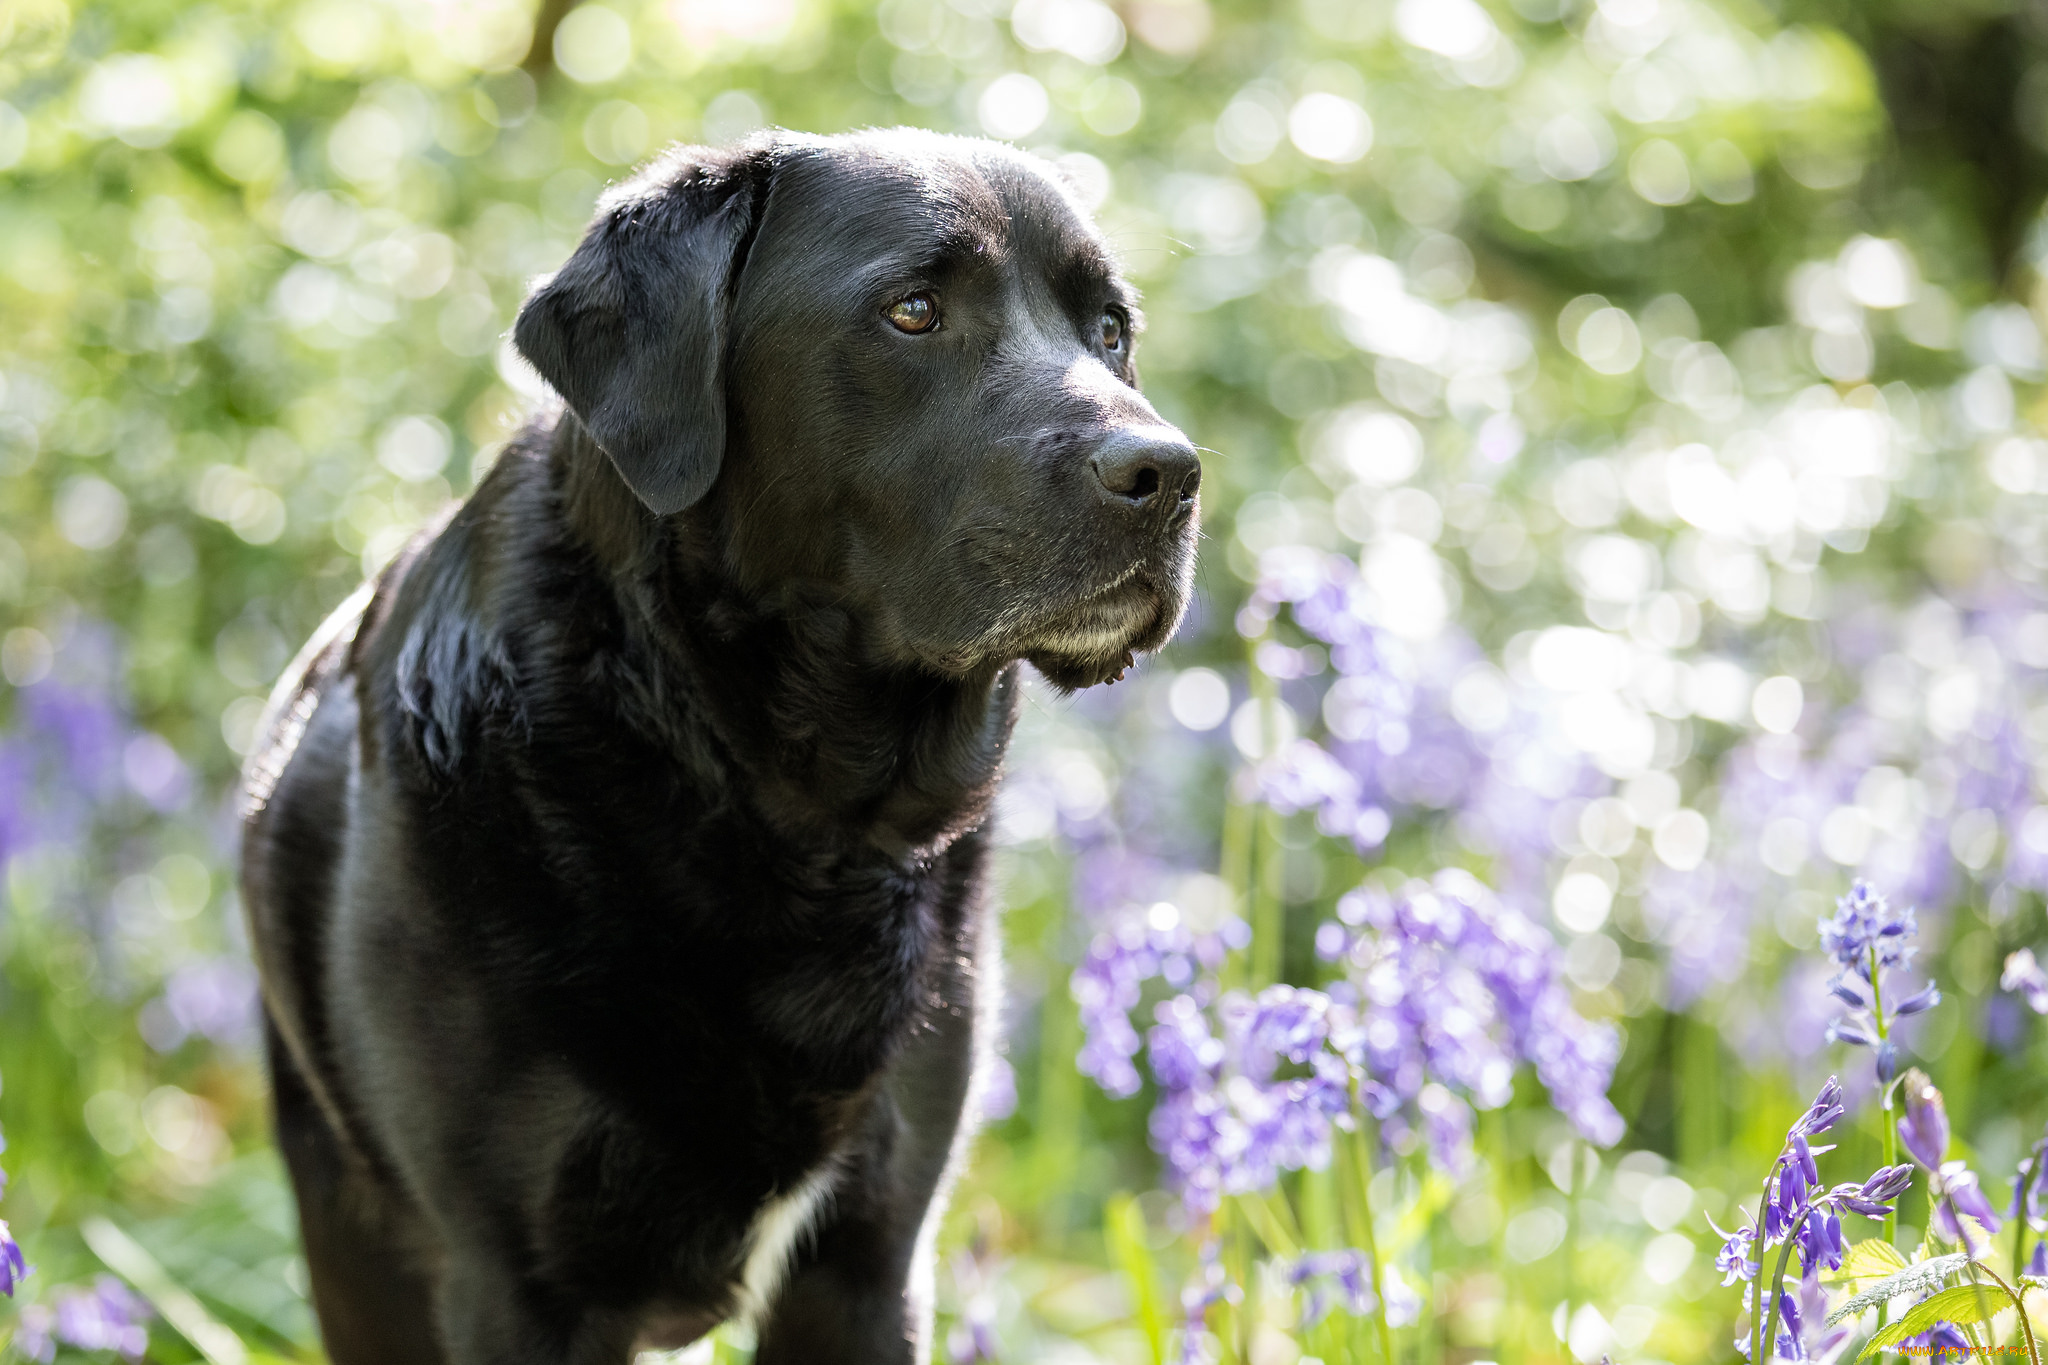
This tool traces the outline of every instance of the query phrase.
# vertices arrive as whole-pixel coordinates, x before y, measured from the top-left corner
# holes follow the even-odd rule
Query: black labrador
[[[1134,303],[1101,238],[1047,164],[998,144],[894,130],[828,139],[772,133],[727,150],[681,149],[605,197],[577,252],[521,308],[513,340],[565,403],[529,423],[468,500],[332,617],[281,684],[246,778],[245,897],[262,974],[280,1142],[295,1185],[315,1307],[337,1365],[617,1365],[638,1348],[684,1345],[734,1314],[753,1318],[760,1362],[907,1362],[928,1356],[930,1243],[962,1148],[997,989],[986,880],[990,807],[1018,704],[1020,659],[1066,690],[1108,681],[1174,632],[1191,587],[1200,467],[1194,449],[1137,392]]]

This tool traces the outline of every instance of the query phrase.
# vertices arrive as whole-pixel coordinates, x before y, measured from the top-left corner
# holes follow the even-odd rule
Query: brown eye
[[[890,323],[899,331],[910,334],[922,334],[935,329],[939,320],[939,311],[935,300],[929,294],[915,294],[899,300],[890,307],[886,315]]]
[[[1107,350],[1116,351],[1120,349],[1123,343],[1126,324],[1122,314],[1114,310],[1103,312],[1099,321],[1102,343]]]

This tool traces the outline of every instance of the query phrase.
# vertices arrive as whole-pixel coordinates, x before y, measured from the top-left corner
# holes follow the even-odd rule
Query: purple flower
[[[1717,1253],[1714,1264],[1716,1270],[1724,1274],[1723,1287],[1739,1282],[1754,1280],[1761,1266],[1750,1255],[1756,1236],[1755,1228],[1744,1222],[1734,1233],[1727,1233],[1718,1226],[1709,1214],[1707,1221],[1717,1236],[1723,1237],[1723,1244]]]
[[[1302,1328],[1311,1328],[1335,1306],[1341,1305],[1352,1316],[1362,1316],[1373,1311],[1379,1302],[1370,1287],[1371,1260],[1359,1250],[1346,1250],[1306,1253],[1288,1269],[1290,1283],[1298,1287],[1307,1286],[1310,1292],[1301,1317]]]
[[[1853,1323],[1846,1323],[1833,1327],[1827,1327],[1828,1305],[1817,1267],[1809,1265],[1797,1284],[1796,1299],[1788,1290],[1783,1322],[1784,1328],[1779,1339],[1779,1354],[1794,1360],[1826,1361],[1831,1359],[1853,1331]]]
[[[1008,1059],[1000,1055],[989,1058],[977,1103],[978,1112],[981,1119],[988,1122],[1000,1122],[1014,1114],[1018,1100],[1015,1071]]]
[[[1951,1241],[1975,1246],[1974,1238],[1966,1240],[1966,1229],[1961,1219],[1973,1219],[1988,1233],[1995,1233],[2003,1222],[1992,1207],[1974,1174],[1963,1161],[1944,1162],[1931,1184],[1930,1199],[1932,1210],[1931,1221],[1933,1228]]]
[[[1900,1001],[1893,1012],[1895,1018],[1904,1018],[1920,1013],[1940,1003],[1941,995],[1937,986],[1931,982],[1920,990]]]
[[[1803,1116],[1796,1121],[1788,1137],[1798,1141],[1803,1163],[1813,1173],[1811,1178],[1817,1182],[1818,1177],[1810,1156],[1805,1154],[1804,1138],[1825,1132],[1844,1116],[1843,1091],[1837,1077],[1830,1075]]]
[[[58,1341],[82,1350],[113,1350],[131,1359],[139,1359],[148,1346],[148,1332],[145,1325],[152,1314],[149,1305],[113,1275],[101,1275],[90,1289],[75,1286],[58,1290],[53,1297],[54,1335]]]
[[[1893,915],[1885,898],[1868,883],[1859,879],[1839,902],[1836,917],[1819,922],[1823,944],[1842,968],[1829,985],[1830,993],[1849,1006],[1852,1013],[1829,1024],[1827,1041],[1876,1048],[1876,1071],[1881,1084],[1888,1084],[1896,1073],[1897,1049],[1889,1035],[1895,1021],[1926,1011],[1942,1001],[1934,982],[1878,1010],[1888,971],[1909,961],[1915,950],[1911,940],[1917,929],[1913,910]]]
[[[0,1292],[12,1298],[18,1284],[29,1272],[23,1253],[5,1221],[0,1219]]]
[[[1929,1171],[1937,1171],[1945,1158],[1950,1138],[1950,1129],[1942,1096],[1924,1073],[1914,1069],[1908,1071],[1902,1085],[1905,1113],[1897,1122],[1898,1135],[1916,1162]]]
[[[947,1350],[953,1365],[973,1365],[977,1362],[992,1361],[998,1358],[999,1345],[994,1328],[995,1303],[985,1295],[977,1295],[967,1301],[947,1337]]]
[[[1803,1342],[1801,1305],[1790,1290],[1781,1290],[1779,1294],[1778,1336],[1775,1343],[1775,1354],[1779,1359],[1802,1360],[1806,1358]]]
[[[1839,1216],[1827,1209],[1815,1207],[1808,1210],[1800,1231],[1798,1251],[1802,1264],[1810,1268],[1822,1266],[1828,1269],[1839,1269],[1846,1250]]]
[[[1891,1167],[1881,1167],[1863,1183],[1838,1185],[1825,1196],[1825,1201],[1844,1210],[1872,1218],[1881,1218],[1890,1214],[1897,1199],[1912,1182],[1913,1167],[1907,1163]]]
[[[2004,965],[2000,981],[2001,989],[2018,994],[2034,1012],[2048,1016],[2048,972],[2040,965],[2031,949],[2022,948],[2009,955]]]
[[[2033,1277],[2048,1278],[2048,1241],[2036,1242],[2035,1248],[2027,1263],[2024,1273]]]
[[[1143,1046],[1129,1016],[1141,1001],[1146,983],[1158,977],[1180,990],[1192,985],[1199,972],[1219,966],[1229,948],[1244,946],[1246,927],[1241,920],[1230,919],[1215,933],[1196,934],[1186,926],[1173,906],[1160,902],[1146,910],[1133,906],[1096,937],[1068,985],[1078,1006],[1085,1040],[1076,1060],[1077,1067],[1115,1098],[1136,1094],[1142,1083],[1133,1061]]]
[[[1203,1359],[1202,1343],[1206,1332],[1207,1311],[1217,1302],[1237,1300],[1240,1291],[1229,1280],[1220,1260],[1220,1243],[1212,1239],[1203,1246],[1195,1274],[1182,1292],[1183,1328],[1180,1365],[1198,1365]]]
[[[1153,1073],[1161,1085],[1172,1091],[1184,1091],[1212,1083],[1224,1057],[1223,1043],[1210,1034],[1206,1017],[1193,997],[1183,994],[1161,1003],[1154,1012],[1158,1022],[1149,1035],[1149,1055]]]
[[[183,963],[170,974],[162,996],[145,1007],[138,1022],[147,1041],[159,1052],[170,1052],[195,1034],[226,1046],[252,1046],[257,1039],[260,1014],[256,974],[245,960],[225,956]]]
[[[1838,899],[1836,917],[1821,922],[1822,947],[1839,963],[1845,973],[1859,974],[1866,980],[1874,980],[1873,961],[1877,970],[1902,967],[1909,963],[1916,950],[1912,940],[1917,933],[1916,912],[1910,908],[1898,913],[1892,910],[1885,896],[1860,878],[1853,883],[1849,893]]]
[[[1916,1163],[1930,1172],[1931,1228],[1950,1241],[1973,1247],[1975,1239],[1968,1239],[1962,1218],[1974,1219],[1987,1232],[1997,1232],[2002,1220],[1991,1206],[1976,1177],[1963,1161],[1945,1160],[1951,1133],[1942,1096],[1923,1072],[1909,1069],[1901,1085],[1906,1111],[1897,1124],[1899,1136]]]
[[[15,1351],[27,1359],[47,1363],[54,1359],[56,1344],[53,1333],[55,1329],[55,1314],[47,1305],[32,1304],[22,1307],[11,1343]]]
[[[2031,1154],[2020,1162],[2008,1217],[2015,1221],[2025,1218],[2031,1222],[2039,1222],[2048,1219],[2048,1135],[2031,1148]]]
[[[1384,1121],[1396,1106],[1414,1105],[1432,1078],[1484,1110],[1506,1103],[1517,1063],[1530,1062],[1557,1106],[1589,1140],[1605,1145],[1619,1139],[1623,1123],[1605,1096],[1618,1050],[1613,1032],[1583,1020],[1574,1009],[1555,945],[1547,932],[1504,904],[1471,875],[1453,868],[1429,882],[1411,882],[1393,897],[1369,887],[1350,892],[1337,905],[1344,941],[1328,935],[1325,944],[1346,969],[1346,992],[1331,995],[1353,1013],[1331,1023],[1331,1044],[1385,1092],[1373,1109]],[[1448,1137],[1463,1113],[1441,1103],[1424,1120]]]

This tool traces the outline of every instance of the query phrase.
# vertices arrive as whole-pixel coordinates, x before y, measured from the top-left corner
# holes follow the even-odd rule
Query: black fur
[[[1099,239],[1041,164],[992,144],[891,132],[830,140],[771,135],[726,152],[684,149],[607,198],[581,248],[521,311],[516,342],[568,404],[533,421],[468,501],[331,620],[285,681],[248,774],[244,885],[264,980],[281,1145],[293,1174],[322,1331],[336,1365],[622,1363],[637,1346],[685,1344],[738,1310],[756,1216],[771,1200],[828,1180],[818,1218],[757,1321],[762,1362],[906,1361],[925,1357],[930,1316],[918,1263],[958,1152],[992,990],[985,823],[1016,709],[1019,658],[1068,688],[1108,680],[1177,625],[1191,573],[1198,465],[1136,391],[1128,347],[1104,347],[1101,314],[1132,307]],[[889,304],[917,291],[940,301],[941,327],[914,337],[887,324]]]

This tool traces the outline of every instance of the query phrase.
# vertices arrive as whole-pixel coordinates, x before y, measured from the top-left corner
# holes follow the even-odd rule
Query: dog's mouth
[[[1141,559],[1049,617],[1023,656],[1057,687],[1073,690],[1120,680],[1139,653],[1158,648],[1172,634],[1180,615],[1180,593],[1163,589],[1154,574]]]

